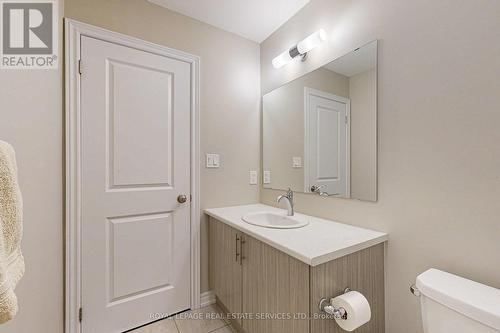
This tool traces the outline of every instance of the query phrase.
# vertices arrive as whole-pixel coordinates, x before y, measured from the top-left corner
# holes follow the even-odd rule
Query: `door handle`
[[[177,197],[177,201],[180,203],[184,203],[187,202],[187,196],[183,194],[182,194]]]

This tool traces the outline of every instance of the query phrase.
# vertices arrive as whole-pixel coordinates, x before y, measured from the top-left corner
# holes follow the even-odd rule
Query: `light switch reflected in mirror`
[[[264,188],[284,190],[290,188],[294,191],[371,201],[377,201],[377,41],[373,41],[335,60],[330,63],[276,89],[263,96],[263,146]]]

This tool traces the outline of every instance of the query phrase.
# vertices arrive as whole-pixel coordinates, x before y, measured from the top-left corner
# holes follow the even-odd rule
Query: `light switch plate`
[[[206,156],[206,168],[219,168],[220,166],[220,155],[218,154],[207,153]]]
[[[249,184],[252,185],[257,185],[258,180],[256,179],[258,178],[257,175],[257,171],[249,171]]]
[[[265,170],[263,176],[263,183],[266,184],[270,184],[271,182],[271,171],[269,170]]]
[[[302,166],[302,158],[300,157],[292,157],[292,168],[301,168]]]

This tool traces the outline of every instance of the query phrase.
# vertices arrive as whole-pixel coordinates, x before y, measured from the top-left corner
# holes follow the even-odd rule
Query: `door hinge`
[[[346,114],[345,119],[345,124],[348,124],[348,118]]]
[[[78,314],[79,322],[82,322],[83,313],[82,308],[79,308]]]
[[[81,76],[82,74],[82,62],[80,58],[78,61],[78,71]]]

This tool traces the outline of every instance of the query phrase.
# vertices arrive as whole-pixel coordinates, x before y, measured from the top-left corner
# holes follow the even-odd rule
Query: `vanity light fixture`
[[[273,67],[278,69],[285,65],[295,57],[300,55],[302,57],[302,61],[304,61],[309,51],[318,46],[324,41],[326,40],[326,32],[322,29],[320,29],[303,40],[296,45],[292,47],[288,50],[283,52],[272,60]]]

